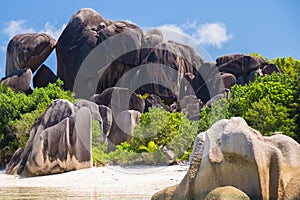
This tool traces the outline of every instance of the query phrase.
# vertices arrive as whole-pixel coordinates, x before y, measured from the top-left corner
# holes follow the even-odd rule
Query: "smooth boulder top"
[[[277,134],[268,137],[264,137],[260,132],[249,127],[243,118],[238,117],[234,117],[230,119],[224,119],[217,122],[208,130],[199,134],[194,143],[194,147],[190,159],[190,167],[187,174],[180,184],[166,189],[154,195],[152,199],[203,199],[216,188],[226,186],[232,186],[242,191],[251,199],[297,199],[300,194],[300,185],[298,177],[300,173],[300,145],[293,139],[285,135]]]
[[[42,63],[43,63],[53,50],[55,46],[56,42],[50,35],[43,33],[27,33],[25,34],[19,34],[13,37],[10,41],[7,48],[6,59],[6,76],[10,75],[19,70],[27,67],[31,69],[33,74]]]

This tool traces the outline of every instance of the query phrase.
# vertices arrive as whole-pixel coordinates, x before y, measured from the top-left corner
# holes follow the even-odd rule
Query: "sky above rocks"
[[[195,47],[196,51],[208,61],[214,61],[217,57],[225,54],[238,53],[249,53],[256,52],[271,59],[277,57],[292,56],[300,60],[300,14],[299,10],[300,6],[300,1],[296,0],[289,0],[285,1],[277,0],[266,0],[262,1],[256,0],[251,1],[219,0],[204,1],[200,0],[194,1],[190,0],[184,1],[165,1],[161,0],[143,1],[131,0],[127,1],[115,0],[106,1],[94,0],[70,0],[60,1],[56,0],[48,1],[26,0],[28,1],[12,0],[1,2],[0,11],[0,77],[5,76],[5,57],[7,45],[10,39],[15,35],[20,33],[39,32],[44,32],[50,34],[53,38],[57,39],[73,14],[82,8],[89,7],[95,10],[106,19],[117,20],[123,20],[135,23],[145,31],[151,28],[159,28],[164,34],[164,40],[170,39],[189,44]],[[55,53],[52,53],[50,57],[46,60],[46,64],[56,72],[56,62]]]

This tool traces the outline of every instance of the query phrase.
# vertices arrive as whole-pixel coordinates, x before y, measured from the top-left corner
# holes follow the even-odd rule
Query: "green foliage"
[[[158,146],[156,145],[154,141],[149,141],[147,147],[144,145],[140,145],[138,149],[139,151],[154,152],[158,150]]]
[[[200,115],[201,115],[201,119],[199,120],[198,129],[198,133],[200,133],[210,128],[213,124],[221,119],[225,119],[228,114],[228,102],[225,96],[224,97],[215,102],[209,107],[204,108],[201,112]]]
[[[273,63],[280,68],[281,71],[285,74],[291,77],[296,78],[297,78],[297,75],[299,79],[300,62],[300,60],[297,60],[292,57],[287,58],[285,57],[281,57],[283,58],[278,58],[272,59],[272,63]]]
[[[275,73],[263,77],[259,77],[254,81],[244,86],[238,85],[234,85],[232,88],[232,97],[228,102],[227,118],[234,116],[241,116],[247,121],[248,125],[260,131],[265,135],[269,135],[275,132],[280,132],[293,138],[299,142],[300,135],[299,130],[300,130],[299,115],[300,111],[299,109],[300,79],[299,81],[300,73],[300,62],[290,57],[291,58],[277,58],[272,60],[281,70],[283,74]]]
[[[149,112],[141,114],[140,124],[136,126],[133,132],[133,137],[129,145],[125,142],[118,145],[116,151],[110,153],[105,155],[102,152],[106,152],[108,150],[103,148],[101,154],[98,150],[93,151],[93,160],[97,163],[103,163],[103,160],[109,160],[115,164],[128,165],[137,164],[156,165],[167,164],[173,161],[177,158],[181,158],[188,159],[191,147],[198,131],[198,122],[190,122],[185,115],[181,113],[171,113],[159,108],[151,108]],[[172,160],[164,153],[165,147],[175,153],[177,157]]]
[[[27,95],[21,92],[16,93],[9,87],[3,84],[0,84],[0,151],[0,163],[3,162],[4,148],[12,153],[17,149],[24,146],[29,136],[30,129],[37,119],[55,99],[66,99],[74,103],[73,95],[68,91],[64,91],[62,88],[63,83],[60,79],[54,84],[50,84],[44,88],[36,88],[31,95]]]
[[[148,152],[136,152],[132,150],[132,148],[126,150],[126,147],[124,150],[124,145],[128,147],[129,143],[123,143],[120,145],[118,145],[116,151],[112,152],[109,153],[109,157],[111,162],[115,164],[122,165],[165,165],[169,163],[170,162],[167,158],[164,153],[161,149],[156,150],[158,151]]]
[[[125,165],[141,164],[154,165],[166,164],[177,159],[181,159],[188,160],[192,148],[193,142],[197,134],[210,128],[212,124],[221,119],[236,116],[240,116],[244,118],[251,127],[260,131],[265,135],[269,135],[275,132],[280,132],[294,138],[300,143],[300,61],[291,57],[287,58],[284,57],[271,60],[266,59],[268,63],[273,63],[277,65],[283,73],[282,74],[276,73],[262,77],[257,77],[254,82],[251,82],[243,86],[239,85],[233,85],[231,93],[231,97],[229,100],[225,97],[218,100],[209,107],[207,107],[201,111],[201,119],[198,121],[189,121],[185,115],[181,113],[171,113],[158,108],[149,109],[149,112],[141,114],[140,123],[132,133],[133,137],[129,144],[125,142],[118,145],[116,151],[108,153],[108,142],[101,146],[100,139],[101,129],[98,122],[93,119],[92,126],[92,158],[95,166],[101,166],[110,163]],[[56,84],[50,84],[45,88],[37,88],[30,96],[20,92],[16,93],[10,88],[5,85],[0,85],[0,163],[3,162],[5,155],[11,155],[17,148],[25,146],[30,133],[30,129],[39,117],[51,103],[54,99],[66,99],[74,103],[72,93],[60,89],[63,83],[59,80]],[[165,152],[166,149],[173,151],[177,157],[171,159]],[[145,100],[149,94],[145,94],[141,96]],[[254,56],[263,57],[258,54],[250,54]]]
[[[174,113],[168,112],[158,108],[151,108],[148,113],[143,113],[141,117],[141,123],[134,129],[133,133],[133,137],[131,141],[131,146],[134,151],[139,152],[152,152],[156,149],[165,147],[175,152],[175,154],[179,156],[183,154],[188,149],[190,145],[193,141],[197,134],[198,126],[197,122],[193,122],[189,121],[185,115],[178,112]]]
[[[147,100],[146,99],[149,95],[150,94],[146,93],[142,95],[140,94],[137,95],[140,96],[143,100]]]

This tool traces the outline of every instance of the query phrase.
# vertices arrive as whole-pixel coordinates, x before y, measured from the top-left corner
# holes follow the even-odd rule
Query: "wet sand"
[[[0,171],[0,199],[150,199],[153,194],[167,187],[180,183],[188,169],[188,166],[180,166],[159,167],[154,167],[136,166],[125,168],[117,166],[93,168],[53,175],[29,178],[22,178],[18,176],[7,175],[4,170]]]

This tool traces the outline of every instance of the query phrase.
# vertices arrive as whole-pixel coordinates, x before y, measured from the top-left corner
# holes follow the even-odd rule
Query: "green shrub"
[[[198,126],[197,122],[193,122],[188,120],[184,114],[178,112],[174,113],[168,112],[162,109],[156,108],[151,108],[148,113],[143,113],[141,117],[141,121],[139,125],[134,129],[133,133],[133,137],[131,141],[131,145],[132,149],[136,152],[152,152],[156,149],[165,147],[170,150],[174,151],[177,156],[183,155],[193,141],[197,134]]]
[[[292,137],[299,142],[300,134],[299,108],[300,80],[299,81],[300,73],[300,62],[290,57],[291,58],[277,58],[272,60],[271,62],[277,65],[284,74],[274,73],[263,77],[259,77],[254,81],[244,86],[238,85],[234,85],[232,88],[232,97],[228,102],[227,118],[234,116],[241,116],[247,121],[248,125],[260,131],[265,135],[269,135],[277,131]]]
[[[181,158],[188,159],[190,151],[198,130],[198,122],[190,122],[185,115],[181,113],[171,113],[159,108],[150,108],[149,112],[141,114],[140,124],[136,126],[133,132],[133,137],[129,145],[125,142],[118,145],[116,151],[115,151],[108,154],[102,153],[107,151],[107,147],[100,147],[98,149],[93,149],[93,160],[96,164],[106,162],[109,160],[115,164],[128,165],[138,164],[151,165],[164,165],[174,161],[177,158]],[[173,160],[166,155],[165,150],[167,149],[173,151],[176,156]],[[98,150],[101,148],[101,151]],[[93,136],[97,134],[93,134]]]
[[[74,103],[73,95],[68,91],[64,91],[62,88],[63,83],[60,79],[54,84],[50,84],[44,88],[36,88],[31,95],[25,95],[24,93],[20,92],[15,93],[11,88],[3,84],[0,84],[0,151],[0,163],[8,162],[6,158],[4,161],[4,155],[9,151],[11,155],[15,150],[25,145],[29,136],[30,129],[37,119],[46,109],[52,102],[53,100],[60,99],[66,99]]]

